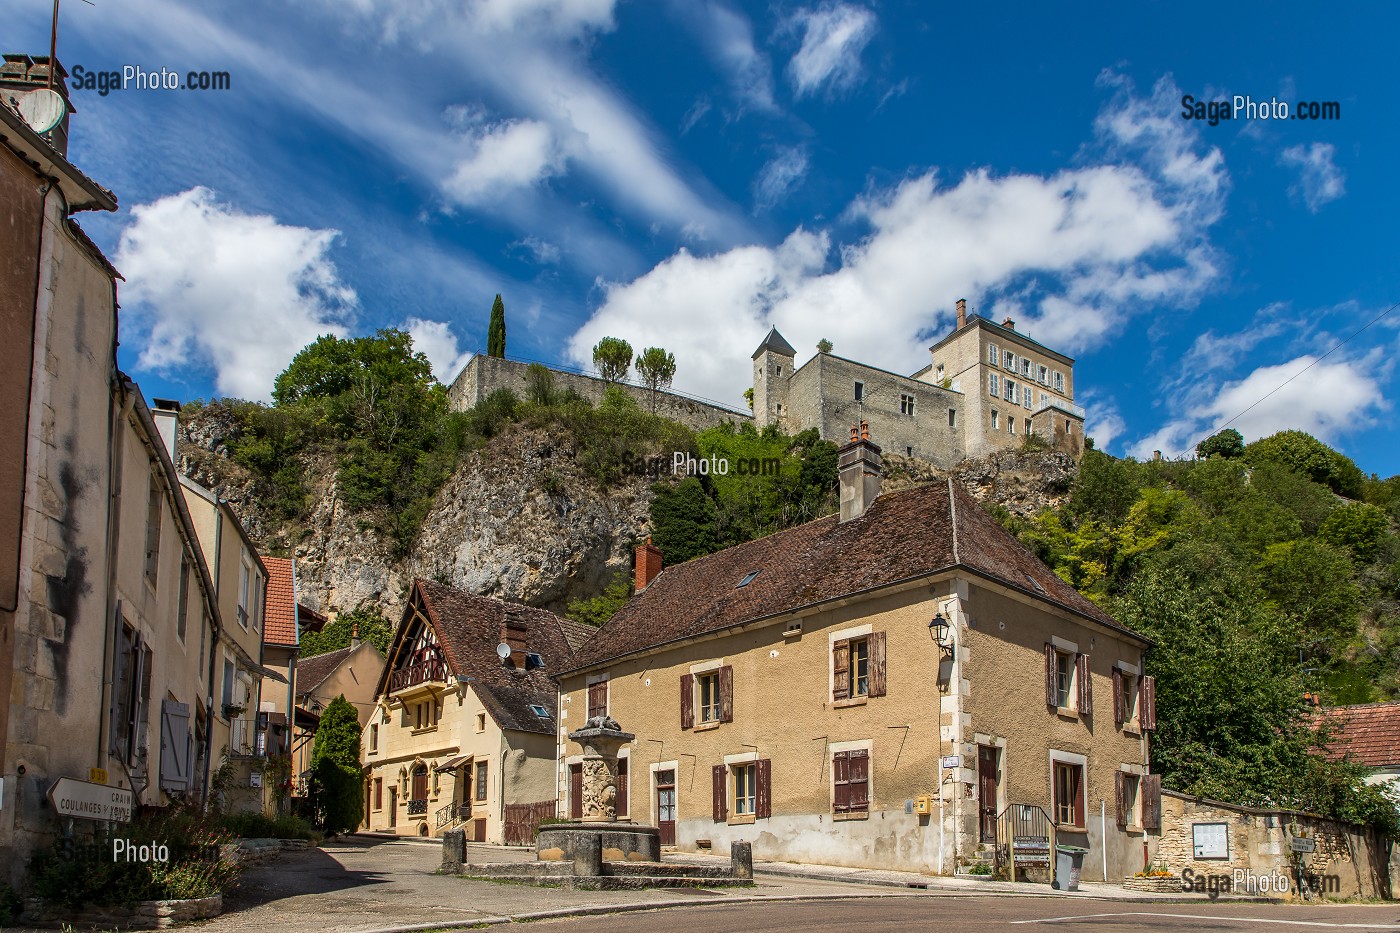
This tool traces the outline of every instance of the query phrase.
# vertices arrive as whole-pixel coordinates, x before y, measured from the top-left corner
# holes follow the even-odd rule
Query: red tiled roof
[[[643,591],[632,598],[576,654],[573,669],[607,661],[672,641],[688,638],[960,566],[1122,632],[1137,636],[1062,580],[1010,534],[962,488],[950,480],[879,496],[863,516],[843,524],[833,515],[664,569]],[[738,582],[756,570],[758,574],[742,589]]]
[[[262,560],[268,572],[267,593],[265,609],[264,643],[293,647],[298,644],[296,599],[294,585],[294,563],[291,559],[263,556]]]
[[[1349,758],[1368,767],[1384,767],[1400,765],[1400,702],[1382,702],[1338,707],[1326,707],[1318,710],[1318,718],[1322,725],[1330,727],[1331,740],[1326,750],[1328,756],[1335,759]]]

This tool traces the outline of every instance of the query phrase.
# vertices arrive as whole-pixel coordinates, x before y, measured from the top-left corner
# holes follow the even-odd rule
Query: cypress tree
[[[488,333],[488,355],[493,357],[504,358],[506,347],[506,332],[503,300],[499,292],[495,297],[491,312]]]

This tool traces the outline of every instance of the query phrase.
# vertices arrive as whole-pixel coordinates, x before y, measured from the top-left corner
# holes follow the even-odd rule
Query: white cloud
[[[1335,146],[1325,143],[1313,143],[1307,146],[1298,145],[1285,149],[1280,156],[1280,164],[1298,172],[1298,181],[1289,188],[1290,195],[1301,197],[1311,213],[1316,213],[1327,203],[1345,195],[1345,174],[1334,164]]]
[[[748,356],[769,325],[776,325],[796,347],[812,346],[822,337],[833,340],[842,355],[906,373],[926,364],[929,338],[947,325],[954,298],[967,296],[989,316],[1000,316],[1003,295],[1018,315],[1018,328],[1071,354],[1104,343],[1134,315],[1189,304],[1217,273],[1205,235],[1228,185],[1219,152],[1201,146],[1197,130],[1146,123],[1146,109],[1123,87],[1112,107],[1099,129],[1108,160],[1048,175],[995,175],[986,169],[971,172],[952,185],[941,185],[934,170],[858,199],[847,212],[847,219],[867,225],[868,235],[840,246],[834,269],[826,265],[828,234],[798,230],[780,248],[750,246],[706,256],[681,253],[628,284],[608,284],[602,304],[570,345],[570,353],[581,363],[597,337],[610,334],[643,345],[661,342],[678,355],[677,387],[710,397],[728,398],[751,383]],[[658,322],[656,308],[667,308],[666,319],[694,322],[693,340],[680,340]],[[1166,81],[1154,89],[1154,97],[1176,92]],[[819,244],[821,251],[795,249],[797,244]]]
[[[510,245],[528,251],[536,262],[542,264],[554,264],[560,261],[561,251],[558,246],[544,239],[533,236],[527,236]]]
[[[456,204],[476,206],[496,200],[511,189],[526,188],[562,170],[562,161],[556,149],[551,131],[544,123],[522,120],[489,125],[469,134],[472,151],[467,157],[459,161],[443,184],[444,191]]]
[[[795,147],[785,147],[763,167],[754,183],[754,196],[758,210],[767,210],[784,200],[790,192],[798,186],[808,173],[809,161],[806,151]]]
[[[1203,387],[1195,404],[1151,434],[1129,446],[1130,453],[1145,458],[1158,449],[1168,456],[1190,456],[1199,440],[1228,423],[1250,441],[1290,428],[1305,431],[1332,445],[1343,435],[1370,426],[1380,412],[1389,409],[1381,384],[1388,377],[1389,367],[1378,351],[1365,358],[1319,362],[1316,355],[1302,355],[1284,363],[1257,367],[1242,379]]]
[[[686,2],[675,6],[699,36],[710,59],[726,78],[734,96],[746,106],[761,111],[776,111],[770,60],[755,48],[752,25],[748,18],[715,0],[706,2]]]
[[[121,235],[116,261],[129,279],[122,296],[139,329],[150,334],[137,366],[153,371],[192,365],[213,367],[219,393],[254,400],[269,400],[274,378],[303,346],[325,333],[343,335],[357,296],[343,284],[328,251],[339,232],[284,225],[271,216],[246,214],[218,201],[213,191],[198,187],[132,208],[132,219]]]
[[[412,317],[400,325],[400,329],[407,331],[412,337],[414,349],[428,357],[434,377],[445,385],[449,385],[474,354],[472,350],[463,350],[448,323]]]
[[[815,9],[805,8],[794,15],[793,26],[803,31],[802,45],[789,63],[788,73],[798,97],[813,94],[825,88],[828,92],[844,90],[854,85],[861,76],[860,55],[874,34],[877,23],[873,12],[863,7],[844,3],[833,3]]]

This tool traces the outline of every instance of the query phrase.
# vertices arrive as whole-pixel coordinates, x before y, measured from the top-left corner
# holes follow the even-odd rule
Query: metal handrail
[[[1056,397],[1051,397],[1037,403],[1032,412],[1037,413],[1048,408],[1056,408],[1084,420],[1087,416],[1086,409],[1071,402]]]
[[[466,819],[470,813],[470,804],[449,803],[436,811],[436,825],[438,829],[451,828]]]

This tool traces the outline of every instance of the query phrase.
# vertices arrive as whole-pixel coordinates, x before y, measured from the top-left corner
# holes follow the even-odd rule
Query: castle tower
[[[788,413],[788,391],[789,381],[795,369],[795,350],[774,327],[770,331],[753,354],[753,410],[756,426],[760,429],[770,424],[781,424]]]

